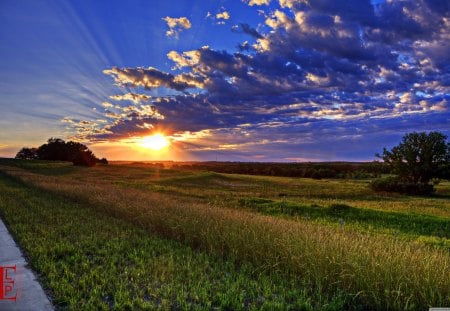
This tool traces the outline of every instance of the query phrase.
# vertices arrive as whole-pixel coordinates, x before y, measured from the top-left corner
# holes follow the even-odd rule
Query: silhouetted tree
[[[38,148],[22,148],[16,156],[16,158],[27,159],[36,159],[58,161],[69,161],[76,165],[89,166],[93,166],[97,163],[109,164],[105,157],[101,160],[96,157],[88,147],[80,143],[71,141],[67,142],[58,138],[50,138],[47,143],[42,145]]]
[[[57,138],[49,138],[47,143],[40,146],[37,151],[39,156],[39,159],[43,160],[64,161],[70,161],[72,160],[67,148],[65,141],[61,139]]]
[[[414,132],[403,136],[402,141],[398,146],[393,147],[390,151],[384,148],[382,155],[377,154],[378,157],[382,158],[384,162],[390,165],[392,172],[398,175],[401,180],[416,184],[420,183],[425,184],[429,182],[432,178],[448,178],[448,170],[450,159],[450,143],[446,142],[447,136],[439,132],[433,132],[427,133],[423,132],[419,133]]]
[[[91,151],[87,149],[88,150],[80,150],[76,152],[72,160],[72,161],[74,165],[83,166],[95,166],[98,161],[98,160]]]
[[[16,154],[15,158],[18,159],[22,159],[29,160],[38,159],[39,157],[37,152],[37,148],[30,148],[24,147]]]

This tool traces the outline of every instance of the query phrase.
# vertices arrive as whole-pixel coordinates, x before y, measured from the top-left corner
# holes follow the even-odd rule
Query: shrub
[[[370,186],[371,186],[372,190],[377,191],[395,192],[404,194],[415,195],[432,195],[435,191],[433,185],[425,183],[418,183],[408,182],[404,181],[397,177],[389,177],[377,179],[371,182]]]

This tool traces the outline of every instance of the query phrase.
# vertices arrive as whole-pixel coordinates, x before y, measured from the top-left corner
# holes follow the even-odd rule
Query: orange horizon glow
[[[97,157],[105,157],[109,160],[114,161],[176,161],[193,160],[198,159],[184,150],[184,148],[180,148],[180,142],[172,137],[167,135],[163,132],[158,131],[147,135],[124,138],[114,141],[106,141],[94,143],[89,145]]]

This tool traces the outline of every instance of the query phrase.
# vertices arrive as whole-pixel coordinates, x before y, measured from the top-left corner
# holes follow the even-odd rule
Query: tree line
[[[279,176],[287,177],[328,178],[348,178],[355,179],[376,178],[370,183],[372,190],[379,191],[395,192],[418,195],[431,195],[435,190],[434,186],[442,179],[450,180],[450,145],[447,141],[447,136],[439,132],[414,132],[404,135],[399,145],[395,146],[390,150],[384,148],[382,154],[375,154],[382,162],[375,161],[368,163],[331,162],[325,163],[278,163],[208,162],[174,165],[173,168],[213,171],[220,173]],[[380,178],[382,174],[390,174],[390,176]]]
[[[357,179],[374,178],[378,177],[382,174],[386,174],[390,172],[389,167],[381,162],[357,163],[359,162],[333,162],[313,163],[315,162],[301,163],[245,162],[212,162],[182,163],[172,165],[173,169],[210,171],[219,173],[257,175],[288,177],[311,178],[318,179],[327,178],[350,179]]]
[[[172,165],[172,169],[187,170],[200,170],[232,174],[266,175],[273,176],[313,178],[317,179],[328,178],[348,178],[355,179],[378,178],[372,181],[371,186],[373,190],[425,195],[435,192],[434,186],[441,179],[450,180],[450,144],[447,140],[447,136],[439,132],[419,133],[414,132],[404,135],[399,145],[395,146],[390,150],[384,148],[382,154],[376,154],[383,162],[375,161],[369,163],[345,162],[307,163],[272,163],[250,162],[208,162],[180,163]],[[46,143],[37,148],[23,148],[17,153],[16,158],[21,159],[32,159],[66,161],[70,161],[75,165],[93,166],[98,163],[108,164],[107,158],[98,159],[84,144],[71,141],[66,142],[58,138],[50,138]],[[380,178],[383,174],[391,174],[391,176]]]

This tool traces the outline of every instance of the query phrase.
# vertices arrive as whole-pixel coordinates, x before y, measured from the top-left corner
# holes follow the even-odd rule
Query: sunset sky
[[[438,130],[450,136],[450,2],[446,0],[341,0],[208,0],[124,1],[0,0],[0,156],[11,157],[23,146],[38,146],[51,137],[76,140],[88,145],[97,156],[115,160],[321,161],[344,160],[352,161],[373,160],[375,153],[394,145],[406,132]]]

